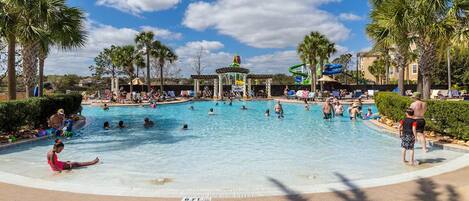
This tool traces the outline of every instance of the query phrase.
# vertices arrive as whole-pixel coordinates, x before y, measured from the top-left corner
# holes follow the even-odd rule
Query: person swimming
[[[218,106],[219,104],[220,103],[216,102],[215,106]]]
[[[264,114],[267,118],[268,117],[270,116],[270,111],[271,110],[267,109]]]
[[[189,110],[194,110],[194,106],[191,105],[189,108]]]
[[[58,158],[57,154],[61,153],[64,149],[64,145],[60,139],[56,139],[52,150],[50,150],[47,154],[47,159],[48,163],[53,171],[60,172],[64,170],[72,170],[70,169],[81,167],[93,165],[98,163],[99,162],[99,158],[97,156],[94,160],[87,162],[71,162],[69,161],[65,162],[58,160]]]
[[[106,104],[104,104],[103,109],[104,110],[109,110],[109,106]]]
[[[248,110],[248,108],[247,107],[243,105],[241,108],[241,110]]]
[[[283,108],[280,102],[281,101],[278,101],[274,108],[275,109],[275,113],[277,114],[279,119],[281,118],[285,118],[284,117],[283,113],[284,114]]]
[[[188,130],[188,124],[184,124],[182,128],[182,130]]]
[[[373,115],[371,108],[368,108],[367,110],[367,114],[362,118],[364,119],[370,119],[374,116]]]
[[[144,121],[144,126],[145,128],[149,128],[154,126],[154,122],[149,119],[150,118],[145,118]]]
[[[108,121],[106,121],[105,123],[104,121],[103,128],[106,130],[110,129],[110,125]]]
[[[215,115],[214,110],[213,108],[210,108],[208,114],[209,115]]]
[[[125,126],[123,121],[119,121],[118,124],[118,128],[126,128],[126,126]]]

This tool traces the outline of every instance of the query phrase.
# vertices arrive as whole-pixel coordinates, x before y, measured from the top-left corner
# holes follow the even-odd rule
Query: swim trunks
[[[324,119],[331,119],[332,117],[332,113],[324,113]]]
[[[425,128],[426,123],[425,120],[426,119],[417,119],[415,120],[417,125],[416,126],[416,132],[419,133],[423,133]]]

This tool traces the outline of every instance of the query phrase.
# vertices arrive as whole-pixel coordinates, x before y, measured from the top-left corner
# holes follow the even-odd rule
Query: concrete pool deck
[[[469,166],[455,171],[432,177],[396,184],[378,187],[350,190],[352,191],[336,191],[327,193],[299,194],[293,189],[280,183],[276,183],[277,187],[289,195],[283,196],[252,197],[246,198],[212,198],[212,201],[240,201],[244,200],[267,201],[298,201],[321,200],[335,201],[360,200],[399,200],[403,201],[412,200],[458,200],[460,201],[469,200],[469,170]],[[31,188],[8,184],[0,183],[0,201],[54,201],[58,200],[77,201],[174,201],[178,201],[183,198],[145,198],[112,196],[106,196],[72,193],[46,190]],[[351,181],[343,180],[343,184],[353,187],[355,184]]]

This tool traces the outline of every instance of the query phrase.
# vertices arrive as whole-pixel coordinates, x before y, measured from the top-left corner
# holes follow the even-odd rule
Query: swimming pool
[[[306,111],[302,104],[283,104],[286,118],[278,119],[273,113],[274,101],[235,101],[232,106],[219,102],[206,101],[159,106],[155,109],[147,107],[113,107],[107,112],[98,107],[84,106],[82,114],[88,118],[90,123],[73,138],[65,140],[65,150],[58,156],[62,160],[84,161],[99,156],[102,161],[99,165],[54,175],[46,162],[46,154],[52,145],[51,141],[41,141],[0,151],[0,171],[38,180],[69,185],[85,186],[95,188],[142,189],[154,192],[172,192],[179,195],[203,192],[245,192],[268,191],[278,189],[279,185],[299,187],[339,182],[342,175],[350,180],[370,179],[411,172],[441,164],[463,155],[462,153],[438,149],[423,154],[418,144],[415,157],[424,163],[418,167],[409,167],[400,162],[400,144],[399,139],[371,127],[364,120],[352,121],[345,117],[336,118],[331,121],[322,120],[321,105],[312,105],[310,111]],[[143,128],[143,120],[147,116],[156,123],[155,127],[148,129]],[[123,120],[128,127],[124,129],[116,129],[119,120]],[[109,130],[103,130],[102,126],[105,121],[109,121],[113,128]],[[214,108],[216,115],[210,116],[206,114],[210,108]],[[263,112],[270,108],[272,116],[266,118]],[[189,124],[189,130],[181,130],[183,124]],[[246,105],[248,110],[244,111],[240,110],[241,105]],[[364,111],[369,107],[376,113],[374,106],[364,106]],[[193,112],[187,108],[194,106]]]

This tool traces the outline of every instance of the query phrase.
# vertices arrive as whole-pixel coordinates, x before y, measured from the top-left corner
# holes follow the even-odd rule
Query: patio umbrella
[[[337,81],[330,77],[326,75],[323,75],[322,78],[319,79],[318,82],[337,82]]]
[[[144,82],[139,79],[141,78],[136,78],[132,80],[132,85],[141,85],[142,90],[143,92],[143,88]],[[130,85],[130,81],[128,84]]]

